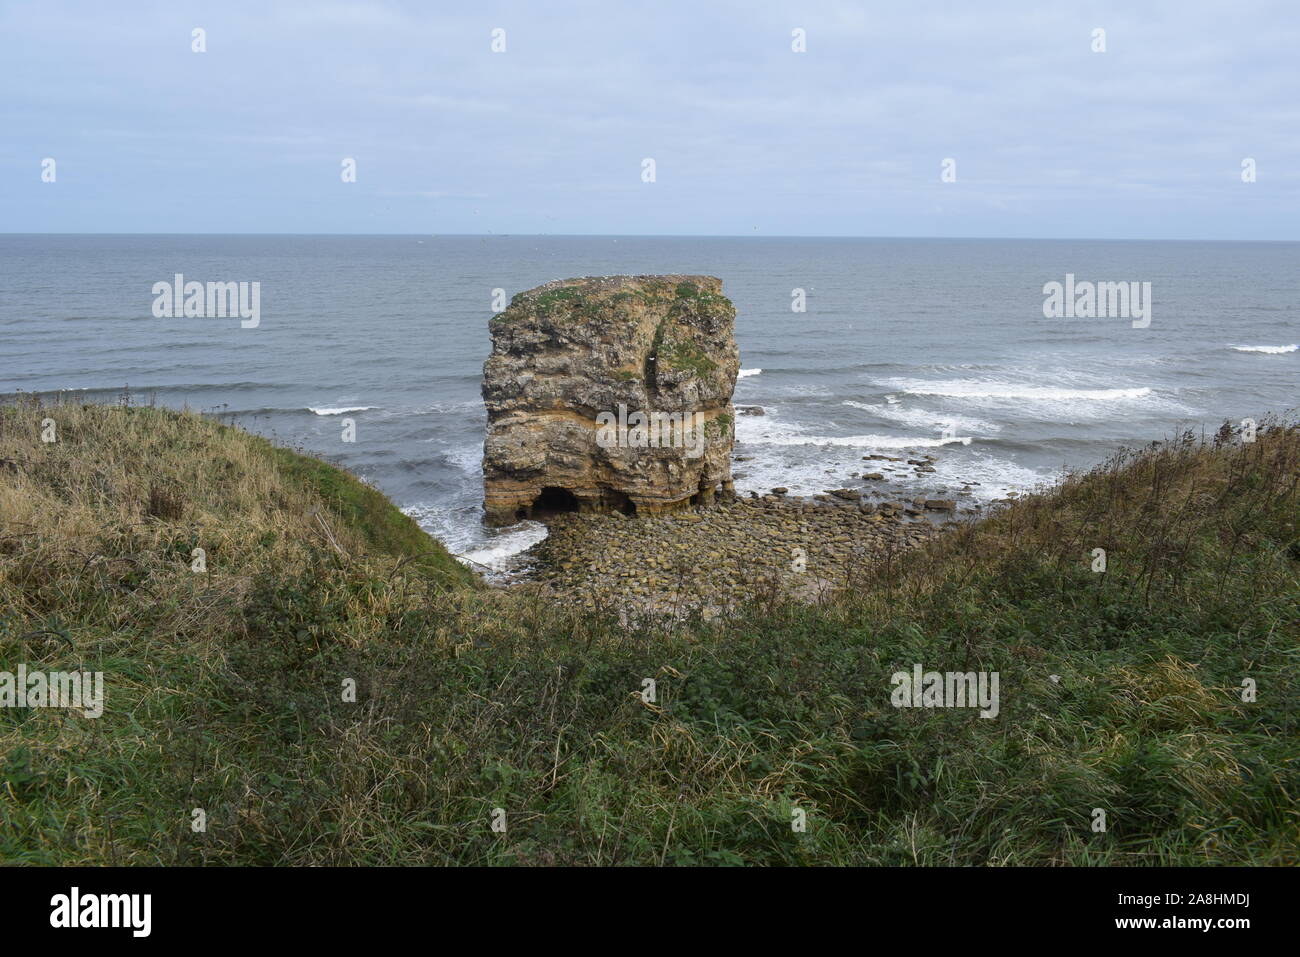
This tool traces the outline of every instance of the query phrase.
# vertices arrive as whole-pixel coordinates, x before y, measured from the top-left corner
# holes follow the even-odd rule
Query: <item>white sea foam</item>
[[[1024,492],[1055,481],[1060,477],[1059,471],[1036,471],[990,454],[976,453],[959,461],[946,461],[942,459],[936,463],[936,473],[919,476],[919,484],[928,484],[933,487],[936,477],[954,487],[964,481],[975,481],[981,484],[970,489],[971,494],[966,500],[985,503],[991,500],[1005,497],[1010,492]]]
[[[760,367],[756,369],[741,369],[738,373],[738,378],[744,378],[758,375],[763,371]]]
[[[738,443],[750,445],[798,446],[818,446],[878,449],[932,448],[955,443],[969,445],[973,437],[915,437],[877,434],[834,436],[810,434],[802,427],[773,420],[770,416],[758,417],[741,416],[737,421],[736,436]]]
[[[965,455],[939,458],[933,463],[934,473],[917,473],[910,470],[896,470],[887,474],[887,479],[878,489],[886,498],[898,493],[899,497],[910,498],[919,493],[931,497],[954,498],[961,504],[987,504],[1012,492],[1022,493],[1055,480],[1060,473],[1049,471],[1037,471],[996,455],[980,452]],[[872,462],[862,464],[878,470],[883,463]],[[976,486],[964,487],[964,482],[979,482]],[[958,495],[966,490],[969,495]]]
[[[473,476],[481,475],[484,449],[480,442],[473,445],[449,449],[443,452],[444,457],[451,463],[468,475]],[[438,436],[434,436],[426,441],[439,443],[445,440]]]
[[[485,568],[498,572],[508,570],[514,557],[535,545],[547,536],[546,526],[540,522],[526,521],[504,528],[494,529],[483,526],[481,509],[474,507],[453,508],[444,504],[422,503],[402,508],[403,512],[412,518],[427,532],[442,542],[455,557],[479,571]]]
[[[889,420],[911,428],[940,430],[947,429],[964,432],[989,434],[1000,431],[1000,426],[977,418],[943,412],[935,412],[923,409],[903,407],[900,403],[883,405],[858,402],[853,400],[844,400],[841,404],[865,411],[875,416]]]
[[[311,412],[321,416],[330,416],[371,410],[379,407],[350,407],[324,408],[308,407]]]
[[[1035,386],[1006,382],[974,380],[946,380],[936,381],[914,380],[898,380],[890,384],[908,394],[973,399],[1005,399],[1035,401],[1110,401],[1146,398],[1154,394],[1150,387],[1121,388],[1068,388],[1052,386]]]
[[[919,473],[901,463],[862,460],[863,449],[897,453],[910,449],[927,449],[950,445],[967,446],[973,439],[963,435],[946,442],[941,438],[892,435],[827,436],[813,433],[810,428],[768,417],[737,419],[737,455],[744,460],[734,463],[737,491],[764,493],[776,486],[786,487],[792,495],[808,496],[846,485],[863,486],[857,478],[863,471],[879,471],[885,474],[884,482],[865,484],[866,490],[888,497],[911,498],[918,494],[955,497],[965,481],[980,482],[958,500],[971,504],[991,502],[1013,491],[1022,492],[1057,478],[1056,472],[1038,471],[977,447],[954,455],[941,455],[932,463],[935,472]]]
[[[470,412],[484,412],[485,408],[482,399],[473,399],[469,400],[435,402],[427,406],[399,410],[394,414],[401,415],[448,414],[454,414]]]
[[[1233,346],[1234,351],[1271,354],[1281,354],[1295,352],[1300,346],[1300,344],[1289,344],[1291,345],[1273,346]]]
[[[830,446],[857,448],[902,450],[914,448],[932,448],[952,444],[969,445],[974,437],[930,438],[868,434],[868,435],[834,436],[807,435],[789,436],[764,436],[747,440],[750,444]]]
[[[814,399],[821,398],[836,398],[836,393],[828,385],[813,383],[792,383],[780,387],[766,394],[783,397],[810,398]]]
[[[498,571],[506,569],[512,558],[537,544],[546,538],[548,533],[546,526],[539,522],[529,521],[500,531],[491,542],[480,547],[463,552],[454,556],[468,564],[483,566]]]
[[[749,460],[734,464],[737,491],[743,494],[753,491],[764,493],[777,486],[787,487],[791,495],[808,496],[846,485],[879,493],[881,497],[910,499],[921,493],[929,497],[954,497],[965,504],[986,504],[1013,491],[1021,493],[1057,479],[1057,473],[1035,470],[994,455],[977,452],[971,455],[938,458],[933,464],[934,473],[919,473],[895,463],[862,461],[859,451],[829,449],[813,450],[769,446],[738,449]],[[886,474],[885,482],[865,483],[855,480],[864,471],[880,471]],[[956,496],[970,480],[981,484],[967,488],[969,495]]]

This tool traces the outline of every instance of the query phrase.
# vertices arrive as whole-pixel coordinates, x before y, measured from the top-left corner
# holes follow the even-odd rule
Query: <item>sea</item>
[[[54,394],[110,403],[123,396],[202,411],[342,465],[380,489],[464,560],[508,576],[547,531],[535,521],[497,530],[483,526],[481,461],[486,417],[479,390],[494,302],[554,279],[621,274],[687,273],[719,276],[735,307],[741,366],[734,402],[764,412],[738,416],[734,471],[741,493],[784,486],[795,496],[869,484],[855,478],[888,463],[863,456],[935,457],[933,474],[898,466],[876,492],[886,498],[938,495],[965,487],[976,505],[1051,483],[1066,470],[1090,468],[1120,448],[1294,409],[1300,377],[1300,243],[1276,242],[569,236],[83,235],[0,235],[0,391]],[[157,309],[158,287],[179,275],[186,281],[259,283],[257,325],[234,317],[171,317]],[[1044,314],[1050,282],[1079,290],[1086,283],[1135,283],[1151,297],[1146,317]]]

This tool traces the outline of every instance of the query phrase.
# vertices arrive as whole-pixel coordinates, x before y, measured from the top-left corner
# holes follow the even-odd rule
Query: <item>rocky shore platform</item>
[[[863,504],[856,495],[829,495],[808,499],[769,494],[654,516],[567,513],[548,518],[549,536],[532,550],[532,579],[545,591],[584,607],[674,614],[699,611],[712,616],[744,601],[783,594],[811,601],[850,585],[865,566],[926,542],[954,523],[954,502],[918,499],[904,503]]]

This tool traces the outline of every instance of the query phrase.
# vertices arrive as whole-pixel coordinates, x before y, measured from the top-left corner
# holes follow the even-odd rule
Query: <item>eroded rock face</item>
[[[734,338],[734,307],[722,293],[721,281],[711,276],[609,276],[556,281],[515,296],[508,308],[491,320],[492,353],[485,364],[482,392],[489,415],[484,460],[486,518],[490,524],[507,524],[552,510],[615,511],[655,514],[693,503],[710,503],[718,491],[733,495],[730,460],[734,437],[734,414],[731,401],[740,361]]]

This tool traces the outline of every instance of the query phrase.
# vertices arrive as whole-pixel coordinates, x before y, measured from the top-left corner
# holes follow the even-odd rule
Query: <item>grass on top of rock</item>
[[[682,282],[677,285],[675,291],[675,299],[691,305],[695,310],[708,311],[729,307],[730,302],[726,296],[714,293],[691,282]]]
[[[647,301],[643,294],[626,291],[611,294],[606,290],[598,288],[591,289],[578,285],[563,285],[530,297],[518,294],[511,301],[510,307],[493,321],[509,321],[532,312],[549,319],[576,319],[587,321],[598,319],[610,321],[630,318],[629,306]]]
[[[1113,460],[908,554],[866,568],[855,587],[819,606],[761,597],[720,620],[619,619],[614,606],[588,613],[535,588],[484,589],[399,533],[366,531],[368,507],[346,504],[350,480],[284,464],[262,441],[187,412],[22,404],[0,413],[0,668],[104,671],[105,713],[96,720],[60,709],[0,708],[0,860],[44,864],[1292,864],[1300,862],[1297,678],[1300,430],[1273,422],[1250,444],[1228,430],[1204,444],[1187,435]],[[891,675],[917,663],[927,670],[1000,672],[1000,715],[986,720],[974,710],[893,708]],[[208,548],[207,572],[190,572],[191,548]],[[41,443],[42,419],[55,420],[59,442]],[[205,809],[207,831],[191,830],[192,809]],[[1106,571],[1093,572],[1095,548],[1106,549]],[[505,811],[506,832],[491,829],[495,808]],[[1106,831],[1092,830],[1096,808],[1106,811]]]
[[[520,293],[512,297],[509,308],[494,318],[494,322],[508,322],[532,312],[549,319],[567,318],[587,321],[598,319],[607,321],[634,320],[638,312],[637,306],[650,308],[667,307],[679,315],[687,314],[706,315],[714,312],[723,313],[733,308],[725,296],[713,293],[690,282],[672,283],[664,279],[640,279],[634,287],[613,291],[600,285],[590,286],[574,283],[557,286],[536,294]]]
[[[582,302],[585,297],[583,290],[576,286],[564,286],[541,293],[534,298],[531,305],[541,314],[551,316],[571,309]]]

